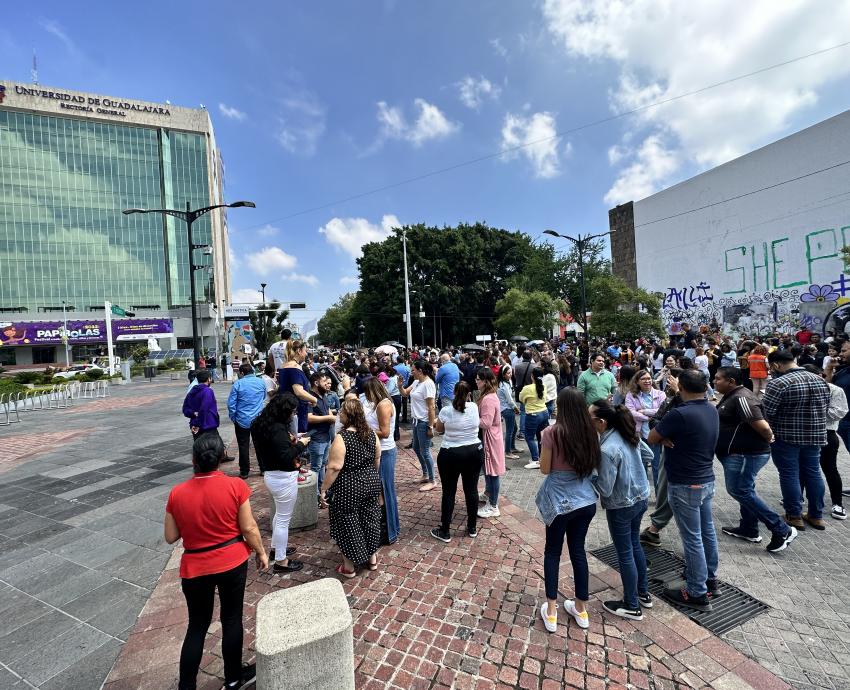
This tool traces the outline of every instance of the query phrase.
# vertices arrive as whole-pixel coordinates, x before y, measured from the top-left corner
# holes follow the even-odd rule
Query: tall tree
[[[542,291],[534,291],[528,292],[512,287],[496,305],[496,311],[498,315],[495,324],[499,331],[506,339],[516,335],[521,335],[535,339],[544,338],[551,334],[551,329],[558,321],[560,312],[564,307],[563,302]]]
[[[420,225],[406,226],[410,287],[415,292],[411,297],[414,341],[421,340],[421,326],[424,325],[424,341],[457,344],[471,340],[478,334],[493,333],[497,302],[513,284],[517,274],[531,278],[522,288],[529,291],[536,275],[549,282],[544,289],[555,289],[556,279],[550,280],[557,272],[552,262],[554,255],[551,246],[536,245],[526,234],[491,228],[482,223],[439,228]],[[404,282],[401,229],[397,229],[383,242],[366,244],[358,264],[361,286],[357,299],[358,315],[366,325],[366,343],[375,343],[393,339],[405,341],[404,304]],[[415,315],[419,311],[420,298],[426,316],[422,324]]]
[[[348,293],[342,297],[326,311],[325,315],[318,321],[318,338],[321,343],[331,345],[343,345],[356,343],[358,335],[357,330],[359,319],[356,309],[357,293]]]
[[[658,296],[641,288],[633,289],[621,279],[609,273],[603,273],[592,279],[588,292],[592,297],[591,305],[592,315],[590,326],[591,335],[608,337],[614,332],[617,337],[631,340],[642,337],[657,336],[663,334],[663,325],[660,316],[661,302]]]
[[[261,352],[267,352],[269,346],[277,340],[289,313],[288,309],[281,309],[281,303],[275,299],[268,304],[257,305],[256,310],[249,311],[249,320],[254,334],[256,349]]]

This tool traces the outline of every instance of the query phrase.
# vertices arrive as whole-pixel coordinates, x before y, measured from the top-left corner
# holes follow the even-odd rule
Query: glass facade
[[[129,308],[135,305],[170,307],[189,304],[187,241],[186,226],[181,220],[154,214],[122,215],[124,208],[184,208],[187,200],[195,207],[210,204],[205,135],[0,110],[0,309],[24,307],[31,319],[43,308],[61,307],[63,300],[80,312],[109,301]],[[195,244],[209,244],[212,235],[208,216],[198,220],[193,228]],[[195,272],[199,303],[211,291],[212,273],[201,271]],[[209,258],[196,251],[196,264],[209,263]],[[0,311],[0,320],[9,319]]]

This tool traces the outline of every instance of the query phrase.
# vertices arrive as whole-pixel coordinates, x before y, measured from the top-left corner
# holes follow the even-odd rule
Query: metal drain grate
[[[676,608],[686,614],[692,620],[715,634],[720,635],[767,611],[771,607],[737,588],[719,580],[720,595],[712,601],[712,612],[703,612],[672,604]],[[649,563],[648,572],[651,593],[660,598],[664,587],[677,580],[681,582],[684,562],[678,555],[666,550],[654,548],[644,550]],[[615,546],[612,544],[590,552],[611,567],[619,571],[619,564]]]

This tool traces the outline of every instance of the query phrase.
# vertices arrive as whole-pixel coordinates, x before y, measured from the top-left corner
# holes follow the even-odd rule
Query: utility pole
[[[412,347],[412,327],[410,307],[410,295],[409,288],[408,267],[406,243],[406,229],[402,228],[403,246],[404,270],[405,294],[406,326],[406,344],[409,351]]]

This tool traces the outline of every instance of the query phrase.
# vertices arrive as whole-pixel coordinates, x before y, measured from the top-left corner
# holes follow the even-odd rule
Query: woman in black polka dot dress
[[[377,551],[380,545],[381,527],[381,510],[379,502],[382,488],[379,474],[380,456],[380,445],[375,434],[368,425],[361,403],[357,399],[345,401],[340,410],[342,429],[333,442],[322,489],[322,496],[326,497],[328,491],[332,488],[329,511],[331,537],[335,539],[343,555],[343,563],[336,569],[337,573],[347,578],[354,577],[358,565],[366,564],[370,570],[377,570]]]

